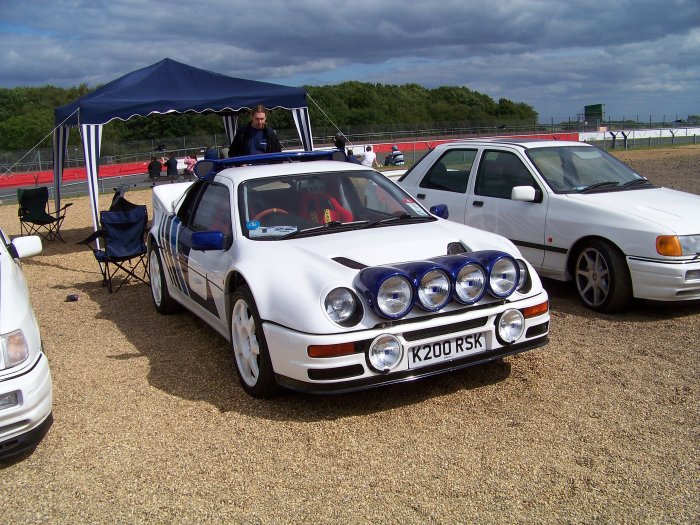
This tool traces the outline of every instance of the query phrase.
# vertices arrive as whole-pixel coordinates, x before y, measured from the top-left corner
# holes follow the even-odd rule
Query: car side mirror
[[[430,213],[443,219],[449,219],[449,212],[447,204],[439,204],[431,207],[429,211]]]
[[[18,258],[20,259],[33,256],[41,253],[43,247],[42,246],[41,238],[36,235],[32,235],[28,236],[24,236],[13,239],[9,247],[9,251],[13,258]]]
[[[225,243],[225,237],[223,233],[219,231],[206,231],[204,232],[196,232],[192,234],[192,249],[195,250],[200,251],[223,250]]]
[[[531,186],[516,186],[512,188],[511,196],[511,200],[525,202],[533,202],[538,201],[538,191]]]
[[[200,179],[206,178],[212,171],[214,167],[215,163],[211,160],[202,160],[198,161],[194,168],[194,172],[196,176]]]

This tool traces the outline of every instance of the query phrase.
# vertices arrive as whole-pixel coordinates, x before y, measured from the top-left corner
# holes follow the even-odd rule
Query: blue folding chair
[[[110,293],[119,291],[124,284],[131,280],[147,283],[148,275],[148,268],[146,262],[147,247],[144,241],[148,219],[148,213],[145,205],[135,205],[128,210],[104,211],[100,212],[101,229],[95,232],[81,243],[89,246],[100,266],[103,279],[102,285],[107,287]],[[120,284],[115,290],[112,281],[119,270],[125,274]],[[105,242],[102,248],[97,248],[97,239],[101,239]]]

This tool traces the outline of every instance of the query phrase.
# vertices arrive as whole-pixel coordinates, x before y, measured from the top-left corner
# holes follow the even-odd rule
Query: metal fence
[[[577,119],[546,123],[540,122],[510,121],[486,125],[481,122],[437,122],[426,126],[403,124],[396,124],[384,126],[366,125],[343,126],[339,129],[327,126],[316,126],[312,128],[314,133],[314,144],[318,146],[330,146],[337,131],[343,131],[350,144],[373,144],[397,142],[406,142],[520,134],[597,131],[604,128],[610,131],[661,128],[681,128],[689,124],[681,120],[669,123],[637,118],[631,120],[624,117],[619,120],[606,120],[594,123],[585,123]],[[161,156],[165,153],[173,152],[179,157],[195,154],[201,156],[207,146],[228,147],[228,140],[224,133],[201,136],[189,136],[121,142],[104,141],[101,148],[100,164],[105,165],[135,162],[148,162],[152,156]],[[29,152],[21,151],[0,152],[0,176],[53,169],[52,152],[50,148],[38,148]],[[69,146],[65,168],[84,167],[83,147],[76,143]],[[285,149],[302,147],[295,129],[279,129],[278,135]],[[667,141],[659,139],[659,143],[672,143]],[[612,141],[606,141],[602,146],[606,146]],[[647,140],[648,145],[654,144]]]

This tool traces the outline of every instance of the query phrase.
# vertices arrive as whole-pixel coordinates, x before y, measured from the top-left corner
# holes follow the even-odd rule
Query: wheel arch
[[[622,250],[614,241],[602,236],[592,235],[588,235],[577,240],[571,247],[568,252],[566,266],[568,281],[573,280],[574,274],[574,268],[576,263],[576,259],[583,246],[592,241],[599,241],[608,244],[618,252],[626,262],[626,256]]]

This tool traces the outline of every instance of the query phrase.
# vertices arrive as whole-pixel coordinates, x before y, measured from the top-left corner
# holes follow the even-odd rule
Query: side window
[[[192,216],[199,196],[205,183],[204,181],[200,180],[194,183],[187,191],[177,211],[177,217],[181,220],[183,224],[188,224]]]
[[[222,185],[210,183],[204,188],[202,196],[195,210],[190,224],[190,228],[195,231],[207,231],[214,230],[221,231],[225,236],[230,236],[232,232],[231,211],[230,201],[228,188]]]
[[[475,194],[490,197],[510,199],[513,186],[532,186],[537,189],[538,187],[528,170],[519,158],[514,153],[499,151],[485,151],[482,157],[477,176],[475,188]]]
[[[443,155],[432,167],[420,183],[420,187],[424,188],[455,192],[462,193],[466,192],[470,172],[476,156],[477,150],[463,150],[452,150]]]

